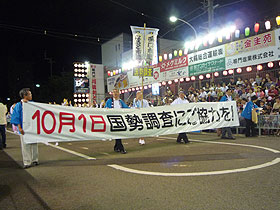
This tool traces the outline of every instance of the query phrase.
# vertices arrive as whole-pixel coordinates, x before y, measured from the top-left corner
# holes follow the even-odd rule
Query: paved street
[[[191,144],[175,144],[176,135],[164,136],[146,139],[146,145],[140,146],[137,139],[129,139],[123,141],[128,153],[124,155],[112,151],[114,142],[106,141],[91,141],[59,143],[59,146],[39,144],[39,155],[40,165],[29,169],[21,169],[22,163],[19,137],[7,132],[7,149],[0,152],[0,209],[55,209],[59,210],[68,209],[198,209],[212,210],[223,209],[251,210],[264,209],[275,210],[280,209],[280,139],[276,137],[245,138],[238,135],[236,140],[221,140],[215,133],[189,134]]]

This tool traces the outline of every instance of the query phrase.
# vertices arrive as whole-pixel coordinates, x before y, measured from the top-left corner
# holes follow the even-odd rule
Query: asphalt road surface
[[[188,134],[191,144],[175,144],[176,135],[146,138],[146,145],[140,146],[137,139],[128,139],[123,141],[125,148],[129,152],[125,155],[113,152],[114,141],[90,141],[59,143],[59,146],[39,144],[39,157],[40,165],[32,168],[22,169],[22,161],[19,136],[7,132],[7,148],[0,152],[0,210],[19,209],[33,210],[48,209],[60,210],[115,209],[121,210],[128,209],[172,209],[217,210],[221,209],[252,210],[264,209],[273,210],[280,210],[280,137],[270,137],[246,138],[242,136],[237,136],[236,140],[222,140],[214,133]]]

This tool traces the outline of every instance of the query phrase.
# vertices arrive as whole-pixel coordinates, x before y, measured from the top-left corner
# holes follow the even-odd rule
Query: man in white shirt
[[[133,101],[133,107],[136,108],[144,108],[149,107],[149,104],[147,100],[143,99],[143,95],[141,91],[139,91],[136,93],[136,97]],[[139,139],[139,144],[142,145],[146,144],[145,143],[145,140],[142,138]]]
[[[7,123],[6,119],[7,109],[6,105],[4,105],[4,104],[0,102],[0,131],[1,137],[0,146],[0,150],[3,150],[1,149],[6,148],[6,129]]]
[[[189,101],[185,99],[185,95],[183,91],[180,91],[179,93],[179,97],[172,102],[171,105],[181,104],[185,104],[189,103]],[[179,133],[178,137],[177,138],[177,143],[183,143],[182,140],[183,140],[185,144],[189,143],[188,136],[187,138],[186,132],[182,132],[184,133]]]
[[[106,101],[105,108],[112,108],[116,109],[125,108],[129,108],[119,97],[120,94],[118,89],[114,89],[113,92],[113,98],[110,98]],[[125,154],[127,153],[122,143],[121,139],[116,139],[115,142],[114,151],[116,152],[120,152],[121,154]]]

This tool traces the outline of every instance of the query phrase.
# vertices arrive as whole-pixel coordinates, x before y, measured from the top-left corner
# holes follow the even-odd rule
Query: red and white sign
[[[170,71],[171,70],[179,68],[186,67],[188,66],[188,59],[187,55],[185,56],[179,57],[171,60],[163,61],[162,63],[158,63],[157,66],[160,67],[160,72]]]
[[[92,79],[92,93],[93,95],[92,96],[94,100],[96,100],[96,96],[97,92],[96,87],[96,79]]]
[[[184,132],[234,126],[239,126],[239,120],[235,101],[229,102],[215,102],[180,104],[172,106],[165,106],[151,107],[139,109],[118,109],[96,108],[85,108],[62,106],[31,102],[23,103],[23,129],[25,133],[22,140],[27,144],[40,142],[45,143],[49,142],[97,140],[135,138],[173,134]]]

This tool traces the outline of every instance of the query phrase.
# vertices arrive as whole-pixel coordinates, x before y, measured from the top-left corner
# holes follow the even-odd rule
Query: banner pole
[[[142,88],[141,92],[142,92],[141,108],[143,108],[144,91],[144,84],[143,86],[144,77],[145,61],[146,58],[145,53],[145,48],[146,34],[145,29],[146,31],[146,23],[144,23],[144,34],[143,49],[143,61],[144,59],[143,65],[144,63],[143,68],[144,66],[142,73]]]

